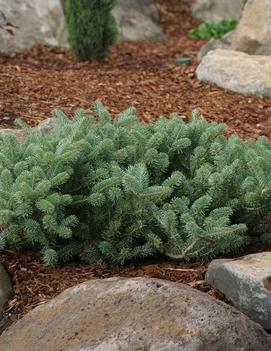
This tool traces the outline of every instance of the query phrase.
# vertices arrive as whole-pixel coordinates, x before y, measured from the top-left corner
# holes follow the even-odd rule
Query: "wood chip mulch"
[[[153,122],[159,115],[168,115],[173,112],[177,112],[188,119],[193,109],[198,108],[206,119],[228,123],[230,133],[236,133],[243,137],[254,138],[260,135],[271,136],[271,97],[264,97],[246,96],[231,92],[227,92],[211,84],[198,81],[195,74],[197,66],[196,56],[199,49],[205,42],[189,39],[187,35],[188,30],[199,24],[190,14],[191,1],[167,0],[158,0],[161,17],[160,24],[167,36],[165,41],[158,43],[119,43],[108,58],[99,62],[76,63],[70,53],[66,50],[42,46],[38,46],[21,54],[14,55],[10,57],[0,55],[0,127],[11,127],[15,118],[20,117],[26,120],[30,125],[35,125],[41,120],[50,116],[51,110],[55,108],[60,108],[64,110],[71,116],[79,106],[89,110],[95,100],[99,99],[106,104],[114,115],[131,105],[137,108],[139,118],[143,121]],[[194,61],[189,65],[181,65],[176,63],[177,57],[191,57]]]
[[[192,40],[187,37],[187,31],[199,23],[190,16],[190,1],[166,0],[157,0],[161,14],[160,24],[167,36],[165,42],[155,43],[118,43],[108,58],[99,62],[76,63],[69,51],[40,45],[22,53],[10,56],[0,55],[0,128],[13,127],[14,120],[18,117],[22,118],[31,125],[35,125],[49,116],[52,109],[61,108],[71,116],[78,107],[82,107],[91,112],[91,104],[99,98],[110,110],[115,115],[130,105],[137,107],[139,119],[146,122],[152,122],[160,115],[168,115],[174,111],[188,119],[193,108],[198,108],[206,120],[228,123],[230,133],[235,133],[245,138],[255,138],[261,135],[271,136],[271,97],[244,96],[233,92],[227,92],[211,84],[198,81],[195,74],[197,66],[196,56],[198,51],[205,42]],[[135,266],[131,265],[119,270],[76,263],[54,268],[45,267],[42,263],[39,255],[29,252],[19,253],[12,250],[5,250],[0,255],[0,261],[6,265],[11,274],[14,285],[14,294],[5,307],[4,319],[0,323],[0,331],[36,306],[47,301],[69,287],[90,279],[117,276],[133,277],[138,276],[147,276],[171,280],[190,285],[220,299],[224,297],[204,282],[204,275],[208,266],[200,263],[189,265],[179,265],[166,262]],[[175,59],[180,57],[191,57],[193,60],[191,65],[178,65]]]

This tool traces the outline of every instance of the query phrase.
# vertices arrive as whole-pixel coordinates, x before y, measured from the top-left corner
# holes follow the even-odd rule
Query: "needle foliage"
[[[65,10],[69,42],[76,56],[79,61],[84,61],[92,59],[100,59],[105,57],[109,52],[116,39],[117,33],[117,27],[115,19],[111,13],[111,11],[115,4],[115,0],[66,0],[66,12]]]
[[[257,141],[246,142],[235,136],[228,138],[224,136],[225,128],[223,124],[209,123],[202,119],[197,112],[193,112],[191,120],[186,122],[176,115],[166,118],[161,117],[153,124],[144,124],[139,121],[133,108],[129,108],[114,119],[101,103],[95,105],[96,113],[90,117],[82,110],[78,110],[71,121],[60,110],[54,111],[55,127],[52,131],[32,130],[24,125],[25,139],[22,144],[11,133],[0,133],[0,246],[20,249],[29,248],[42,251],[45,264],[50,265],[80,257],[85,262],[101,262],[112,265],[121,265],[127,261],[150,255],[164,255],[186,261],[208,259],[217,255],[238,252],[253,242],[271,241],[271,145],[267,139],[261,138]]]

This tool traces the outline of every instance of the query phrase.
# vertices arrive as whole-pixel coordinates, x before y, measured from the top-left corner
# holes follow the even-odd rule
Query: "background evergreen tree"
[[[66,19],[69,41],[72,48],[78,60],[81,61],[92,59],[100,59],[105,57],[109,52],[116,39],[117,33],[117,28],[115,19],[111,13],[111,11],[115,4],[115,0],[66,0]]]

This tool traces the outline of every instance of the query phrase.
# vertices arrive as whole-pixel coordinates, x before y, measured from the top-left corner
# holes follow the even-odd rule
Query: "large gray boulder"
[[[234,305],[238,309],[260,324],[266,329],[271,329],[271,252],[262,253],[249,255],[236,260],[224,259],[214,260],[209,266],[206,278],[209,283],[220,290]]]
[[[250,54],[265,55],[271,55],[271,0],[248,0],[243,13],[242,18],[237,28],[233,37],[232,44],[232,49],[242,51]]]
[[[7,53],[19,52],[31,47],[38,43],[43,43],[56,46],[66,46],[67,44],[64,26],[64,16],[62,6],[60,0],[23,0],[0,0],[0,8],[7,18],[7,20],[17,27],[14,31],[14,35],[12,35],[6,31],[0,29],[0,52]]]
[[[68,290],[44,305],[39,306],[3,333],[0,339],[0,351],[92,351],[130,351],[134,350],[167,351],[271,351],[271,339],[258,324],[251,321],[245,316],[231,307],[187,286],[157,279],[138,278],[132,279],[114,278],[103,280],[94,280],[86,282]]]
[[[2,315],[2,311],[3,307],[7,301],[11,294],[12,290],[12,284],[9,276],[3,265],[0,262],[0,319]]]
[[[241,17],[243,5],[243,0],[195,0],[195,1],[192,7],[192,13],[194,17],[203,21],[219,21],[223,19],[232,18],[237,19],[237,20]]]
[[[137,41],[141,40],[158,41],[163,39],[164,35],[160,28],[153,20],[157,20],[159,17],[159,13],[154,1],[152,0],[118,0],[116,5],[113,10],[113,14],[116,19],[119,31],[119,39],[125,41]]]
[[[203,58],[196,72],[198,79],[214,83],[224,89],[245,94],[251,94],[267,96],[271,96],[271,56],[264,56],[250,55],[240,52],[230,50],[216,49],[218,50],[211,51]]]

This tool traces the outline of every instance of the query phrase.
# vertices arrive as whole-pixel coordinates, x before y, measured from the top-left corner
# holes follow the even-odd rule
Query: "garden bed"
[[[175,111],[188,119],[193,108],[198,108],[205,119],[228,123],[230,133],[236,133],[242,137],[255,138],[261,135],[271,136],[270,116],[271,112],[271,98],[265,97],[245,96],[225,91],[210,84],[198,81],[195,76],[197,51],[204,42],[191,40],[187,36],[188,30],[196,26],[197,22],[190,16],[189,3],[179,3],[173,0],[160,0],[161,24],[167,36],[167,41],[158,44],[140,43],[119,43],[108,58],[100,62],[76,63],[68,51],[42,46],[36,47],[24,53],[10,57],[0,56],[0,127],[13,127],[14,118],[21,117],[31,125],[35,125],[43,119],[47,118],[53,108],[61,108],[71,116],[77,107],[89,108],[94,100],[99,99],[108,107],[113,114],[117,114],[128,106],[135,106],[142,121],[153,122],[160,114],[167,115]],[[5,307],[5,317],[2,322],[2,327],[19,318],[36,306],[47,301],[67,288],[89,279],[117,276],[147,276],[171,280],[190,285],[223,300],[223,296],[204,282],[204,275],[207,268],[206,264],[179,265],[167,262],[142,263],[138,266],[130,265],[120,269],[109,269],[99,266],[85,265],[76,263],[54,268],[44,266],[39,255],[29,252],[19,253],[12,250],[4,250],[1,254],[1,261],[5,263],[13,276],[15,294]],[[179,57],[190,57],[194,59],[192,65],[178,65],[175,59]]]
[[[196,59],[197,53],[203,42],[187,38],[187,32],[199,23],[190,16],[190,2],[182,2],[174,0],[160,0],[161,19],[160,23],[168,38],[164,42],[156,43],[119,43],[108,58],[99,62],[76,63],[68,51],[42,46],[36,47],[22,54],[15,55],[11,57],[0,56],[0,123],[2,127],[11,127],[15,118],[22,117],[32,125],[36,125],[39,121],[48,117],[53,108],[61,108],[71,115],[77,107],[89,108],[95,99],[101,99],[114,115],[130,106],[135,106],[138,110],[138,115],[143,121],[152,122],[161,114],[167,115],[174,111],[188,118],[193,108],[198,108],[206,119],[228,123],[230,133],[237,133],[243,137],[255,138],[260,135],[271,136],[270,118],[271,112],[271,98],[266,97],[244,96],[240,94],[224,91],[216,86],[196,80],[195,72],[197,65]],[[190,57],[194,59],[192,65],[178,65],[175,59],[179,57]]]

